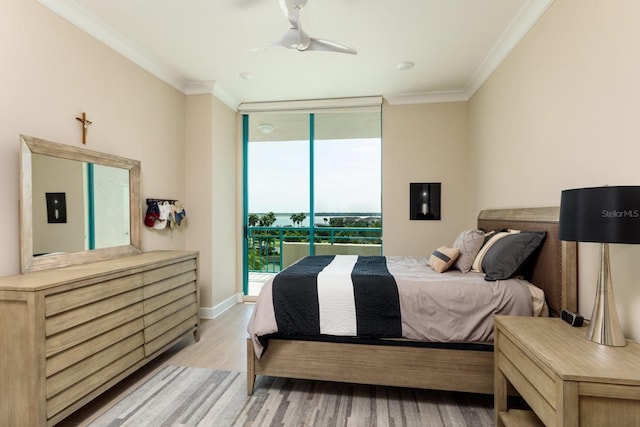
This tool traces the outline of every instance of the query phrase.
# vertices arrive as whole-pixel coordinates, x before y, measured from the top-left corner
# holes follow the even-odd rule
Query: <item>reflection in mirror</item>
[[[21,136],[21,248],[22,272],[52,268],[140,253],[140,208],[139,187],[140,165],[137,161],[30,137]]]
[[[101,165],[97,165],[89,163],[88,167],[92,170],[92,186],[88,186],[89,199],[93,201],[90,205],[91,214],[89,224],[89,249],[97,249],[130,244],[130,238],[129,172],[122,169]]]
[[[41,256],[53,253],[72,252],[126,245],[130,244],[129,171],[125,169],[37,154],[32,154],[33,234],[33,256]],[[52,206],[46,202],[50,194],[62,194],[64,199],[55,202],[61,206]],[[57,221],[61,216],[60,212],[64,212],[63,220]]]

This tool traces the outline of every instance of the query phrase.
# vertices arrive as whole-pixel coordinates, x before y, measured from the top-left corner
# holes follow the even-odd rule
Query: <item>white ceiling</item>
[[[212,93],[234,109],[241,103],[253,102],[383,95],[391,104],[468,100],[542,14],[553,0],[309,0],[299,16],[304,27],[311,36],[352,45],[358,49],[357,55],[322,52],[301,52],[280,48],[259,49],[278,41],[290,25],[281,10],[278,0],[37,0],[47,7],[186,94]],[[397,70],[396,64],[411,60],[416,66],[406,71]],[[247,80],[240,77],[240,73],[251,73],[255,79]]]

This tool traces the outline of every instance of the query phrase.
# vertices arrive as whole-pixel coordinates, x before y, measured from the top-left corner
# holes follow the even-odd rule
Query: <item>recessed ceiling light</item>
[[[415,65],[414,62],[409,61],[405,61],[397,64],[396,67],[399,70],[408,70],[410,69]]]
[[[272,124],[268,123],[262,123],[258,125],[259,130],[263,133],[266,134],[268,134],[273,131],[274,127]]]
[[[242,72],[238,74],[242,79],[247,80],[251,80],[255,79],[255,75],[249,72]]]

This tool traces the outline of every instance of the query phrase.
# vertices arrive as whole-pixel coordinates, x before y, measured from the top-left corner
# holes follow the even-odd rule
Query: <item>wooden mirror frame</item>
[[[20,135],[20,227],[21,269],[22,273],[61,267],[121,257],[141,253],[141,248],[140,165],[139,161],[102,153],[78,147],[71,146],[23,135]],[[47,255],[38,257],[33,256],[32,166],[32,165],[32,154],[39,154],[129,170],[130,244],[121,246]]]

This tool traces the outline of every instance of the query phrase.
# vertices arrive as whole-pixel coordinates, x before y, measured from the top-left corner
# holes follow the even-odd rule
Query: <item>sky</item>
[[[381,143],[379,138],[370,139],[316,140],[314,161],[315,165],[315,212],[381,212]],[[309,141],[280,141],[278,142],[253,142],[249,144],[248,171],[249,213],[279,212],[286,213],[309,212]]]

